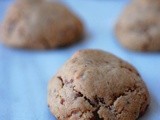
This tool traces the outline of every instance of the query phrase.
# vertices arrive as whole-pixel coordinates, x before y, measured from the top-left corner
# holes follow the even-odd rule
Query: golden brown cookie
[[[32,1],[29,0],[28,3],[26,0],[22,1],[19,0],[11,6],[7,13],[3,23],[2,26],[2,42],[6,45],[12,47],[20,48],[39,49],[46,49],[59,47],[69,45],[76,42],[82,37],[83,33],[83,26],[81,22],[78,17],[77,17],[67,8],[63,5],[59,3],[55,2],[43,1],[36,2],[36,0]]]
[[[116,26],[116,34],[118,38],[120,43],[125,47],[129,49],[140,51],[159,51],[160,49],[160,1],[156,0],[132,0],[132,1],[125,9],[120,17]]]
[[[145,85],[142,79],[138,73],[136,69],[126,62],[109,53],[99,50],[82,50],[75,53],[62,67],[52,79],[49,83],[48,90],[48,105],[51,111],[56,117],[59,120],[137,120],[140,116],[144,114],[149,104],[149,94]]]

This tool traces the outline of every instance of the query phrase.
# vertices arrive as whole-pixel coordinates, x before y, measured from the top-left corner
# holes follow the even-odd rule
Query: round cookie
[[[126,48],[138,51],[159,51],[160,49],[160,1],[156,0],[132,0],[132,1],[125,9],[119,19],[116,25],[116,34],[118,38],[120,43]]]
[[[136,69],[126,62],[109,53],[99,50],[82,50],[75,53],[63,66],[52,79],[49,83],[48,88],[48,105],[51,112],[55,115],[58,120],[135,120],[144,114],[149,104],[149,94],[145,85],[141,78]]]
[[[6,16],[2,25],[2,41],[5,45],[17,48],[21,48],[40,49],[47,49],[65,46],[69,45],[76,42],[80,40],[80,39],[83,35],[83,26],[81,22],[78,17],[77,17],[67,8],[63,5],[57,2],[50,2],[44,1],[42,0],[38,2],[37,0],[32,1],[30,0],[27,3],[27,0],[22,1],[18,0],[17,2],[12,5],[8,11]]]

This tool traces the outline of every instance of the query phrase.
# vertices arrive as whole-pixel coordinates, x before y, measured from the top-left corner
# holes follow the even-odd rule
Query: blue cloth
[[[63,0],[69,7],[75,11],[83,21],[85,25],[86,31],[86,36],[84,40],[78,44],[71,46],[67,48],[45,51],[31,51],[15,49],[8,48],[0,44],[0,120],[54,120],[54,118],[51,114],[47,106],[47,86],[48,82],[56,72],[71,55],[76,51],[80,49],[91,48],[102,49],[110,52],[116,55],[134,65],[138,70],[142,76],[149,90],[151,97],[151,104],[147,113],[140,120],[160,120],[160,68],[160,53],[140,53],[129,51],[121,47],[117,41],[114,35],[114,26],[117,19],[124,6],[127,4],[128,0],[67,0]],[[0,0],[0,20],[2,21],[6,10],[11,1],[4,0]]]

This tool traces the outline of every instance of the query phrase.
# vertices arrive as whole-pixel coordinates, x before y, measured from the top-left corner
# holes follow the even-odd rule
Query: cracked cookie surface
[[[117,23],[115,28],[117,37],[120,43],[126,48],[138,51],[160,51],[160,8],[160,1],[156,0],[133,0],[124,10]]]
[[[149,103],[149,94],[145,85],[141,78],[136,69],[126,62],[109,53],[99,50],[82,50],[75,53],[62,67],[52,79],[49,83],[48,88],[48,105],[51,111],[56,117],[59,120],[134,120],[138,119],[142,115],[143,115],[146,110]]]
[[[74,43],[79,41],[83,35],[83,26],[81,22],[77,16],[73,14],[70,10],[63,5],[57,2],[52,2],[40,0],[18,0],[12,5],[11,5],[2,24],[2,30],[1,37],[2,35],[2,40],[1,42],[8,46],[18,48],[39,49],[47,49],[66,46]]]

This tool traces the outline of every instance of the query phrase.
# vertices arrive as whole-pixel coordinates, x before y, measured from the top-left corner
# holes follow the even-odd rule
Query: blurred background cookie
[[[160,1],[156,0],[133,0],[125,9],[120,17],[116,26],[116,34],[118,38],[120,43],[125,47],[129,49],[140,51],[159,51],[160,49]]]
[[[82,50],[75,53],[63,66],[57,73],[49,83],[48,92],[48,104],[51,111],[56,117],[59,120],[137,120],[140,116],[144,114],[149,104],[149,94],[147,89],[145,85],[140,76],[135,68],[126,62],[111,54],[100,50]]]
[[[17,0],[9,9],[3,22],[2,27],[2,32],[1,34],[3,43],[8,46],[18,48],[40,49],[46,49],[53,48],[70,45],[73,43],[77,42],[82,37],[83,33],[83,26],[81,22],[77,16],[73,14],[70,10],[63,5],[59,3],[40,0],[41,1],[33,0],[34,1],[28,0]]]

